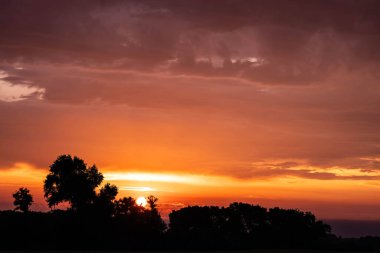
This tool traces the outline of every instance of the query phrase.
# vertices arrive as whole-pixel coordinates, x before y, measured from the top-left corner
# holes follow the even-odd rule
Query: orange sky
[[[287,176],[256,178],[237,178],[219,175],[194,173],[187,171],[165,172],[160,170],[152,172],[140,170],[117,170],[104,168],[105,181],[115,184],[119,187],[119,197],[126,196],[132,196],[136,198],[140,196],[157,195],[160,199],[160,206],[164,217],[170,210],[194,204],[205,205],[227,205],[233,201],[241,201],[263,205],[268,207],[279,206],[290,208],[298,208],[312,211],[322,218],[335,219],[352,219],[375,220],[380,219],[377,211],[379,207],[376,202],[377,197],[380,193],[380,183],[373,180],[330,179],[332,180],[308,179],[292,176]],[[39,169],[27,164],[18,163],[12,168],[0,172],[0,181],[2,197],[1,205],[6,208],[11,208],[11,195],[17,187],[24,186],[30,188],[35,198],[34,210],[48,210],[43,200],[42,182],[48,170]],[[336,173],[342,176],[348,176],[361,175],[358,171],[335,168]],[[312,171],[318,171],[318,168],[313,168]],[[297,171],[298,167],[293,169]]]
[[[378,69],[380,65],[378,4],[374,2],[338,1],[328,4],[321,1],[250,1],[238,0],[233,4],[228,1],[149,1],[78,2],[76,9],[64,2],[52,4],[46,0],[18,3],[9,0],[0,10],[0,209],[12,208],[11,193],[21,186],[30,188],[35,200],[34,210],[47,210],[42,195],[42,182],[51,163],[61,154],[77,155],[89,164],[95,163],[108,181],[119,186],[120,195],[143,196],[153,194],[159,198],[163,212],[189,204],[205,204],[226,205],[233,201],[242,201],[271,207],[278,206],[313,211],[319,218],[380,220],[378,196],[380,192],[380,91]]]

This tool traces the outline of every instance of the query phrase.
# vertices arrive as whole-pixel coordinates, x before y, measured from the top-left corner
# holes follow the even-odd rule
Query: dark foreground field
[[[343,251],[315,250],[257,250],[241,251],[237,250],[219,251],[112,251],[102,250],[98,251],[94,250],[72,251],[55,251],[48,250],[44,251],[0,251],[0,253],[19,253],[32,252],[37,253],[38,252],[45,253],[204,253],[202,252],[209,253],[343,253],[341,252],[348,253],[356,253],[359,251]],[[380,251],[361,251],[359,252],[367,253],[380,252]]]

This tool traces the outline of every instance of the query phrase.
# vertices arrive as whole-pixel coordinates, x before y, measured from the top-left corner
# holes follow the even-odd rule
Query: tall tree
[[[157,206],[157,204],[158,198],[152,195],[150,195],[146,198],[147,200],[147,202],[149,206],[152,211],[155,210],[156,210]]]
[[[31,206],[33,202],[33,198],[30,192],[27,188],[19,188],[19,190],[15,192],[12,196],[13,196],[14,200],[13,204],[15,205],[15,210],[19,210],[25,213],[29,211],[29,207]]]
[[[87,167],[83,160],[75,156],[73,158],[69,155],[60,155],[50,167],[50,171],[44,182],[44,195],[48,203],[49,207],[51,207],[63,202],[69,202],[74,210],[78,210],[93,202],[96,197],[95,189],[100,185],[103,180],[103,175],[98,170],[96,166]]]

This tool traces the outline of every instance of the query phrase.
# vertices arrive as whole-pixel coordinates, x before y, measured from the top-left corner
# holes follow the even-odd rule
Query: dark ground
[[[45,253],[204,253],[202,252],[209,253],[264,253],[343,253],[341,252],[348,253],[354,253],[354,252],[355,251],[331,251],[325,250],[327,251],[307,250],[258,250],[240,251],[236,250],[236,251],[232,250],[224,251],[107,251],[105,250],[99,251],[52,251],[46,250],[48,251],[0,251],[0,253],[23,253],[27,252],[40,253],[38,252]],[[379,251],[369,251],[367,252],[370,253],[377,252]],[[363,253],[368,251],[362,251],[360,251],[363,252]],[[356,253],[359,251],[355,252]]]

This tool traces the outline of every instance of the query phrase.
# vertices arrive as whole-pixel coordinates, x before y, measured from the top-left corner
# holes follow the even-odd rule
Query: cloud
[[[43,101],[24,101],[0,106],[0,112],[5,121],[0,127],[2,142],[0,149],[3,156],[0,162],[8,165],[18,161],[27,161],[46,168],[59,153],[81,154],[100,165],[122,164],[126,168],[138,168],[142,170],[173,170],[184,169],[244,178],[260,177],[261,172],[253,171],[247,164],[265,159],[275,158],[290,161],[294,159],[307,160],[307,165],[328,169],[337,166],[350,169],[377,170],[376,163],[360,159],[364,157],[379,157],[378,135],[379,119],[377,110],[380,92],[373,77],[342,76],[339,72],[336,77],[317,86],[297,87],[272,86],[263,92],[263,86],[245,82],[240,79],[171,75],[105,68],[78,67],[69,65],[23,64],[24,70],[12,73],[14,80],[31,80],[46,89]],[[333,179],[333,175],[315,174],[305,172],[290,172],[303,177],[329,177]],[[45,155],[41,157],[42,150]]]
[[[14,102],[24,100],[30,98],[34,98],[39,100],[43,99],[43,96],[45,92],[45,88],[41,88],[25,83],[13,83],[7,80],[11,79],[11,77],[4,71],[0,69],[0,101],[7,102]]]
[[[218,1],[217,5],[198,1],[161,1],[157,3],[153,1],[110,1],[105,4],[100,1],[79,1],[74,9],[67,3],[52,4],[48,1],[41,0],[30,3],[21,1],[3,3],[0,22],[1,30],[0,47],[4,60],[29,62],[44,61],[55,63],[74,63],[87,66],[113,66],[123,69],[151,71],[161,69],[174,74],[178,73],[208,76],[218,76],[237,77],[269,85],[309,85],[323,81],[339,69],[371,69],[374,74],[380,61],[380,55],[376,46],[379,39],[379,28],[380,21],[377,15],[380,6],[377,1],[367,0],[363,2],[338,0],[329,2],[313,1],[302,3],[295,1],[238,1],[233,3],[229,1]],[[263,64],[253,64],[245,59],[259,59]]]
[[[251,176],[253,178],[275,178],[292,177],[309,179],[324,180],[380,180],[380,175],[379,171],[373,170],[369,171],[356,168],[332,167],[315,167],[306,161],[301,162],[287,161],[273,162],[267,161],[269,162],[256,162],[252,163]]]
[[[130,186],[123,186],[118,188],[120,189],[118,190],[125,191],[129,191],[146,192],[154,192],[158,190],[155,189],[150,187],[146,187]]]

